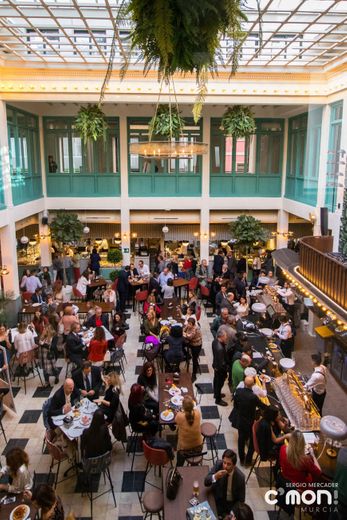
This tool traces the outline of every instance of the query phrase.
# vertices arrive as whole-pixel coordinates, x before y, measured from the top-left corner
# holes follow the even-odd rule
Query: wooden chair
[[[147,477],[150,472],[153,467],[155,475],[156,468],[159,468],[159,476],[161,476],[161,468],[169,463],[172,467],[172,463],[166,451],[167,450],[154,448],[148,445],[144,439],[142,442],[144,455],[147,462],[145,472],[144,485],[146,482],[156,488],[162,489],[152,483],[147,481]]]
[[[26,383],[27,379],[36,378],[34,377],[38,376],[40,380],[41,386],[43,386],[43,383],[39,369],[39,366],[37,362],[37,353],[38,349],[36,348],[26,352],[20,353],[18,359],[17,357],[18,364],[14,373],[14,379],[17,377],[17,383],[19,386],[19,380],[22,379],[24,383],[24,390],[26,395]],[[31,371],[33,376],[28,377]],[[16,376],[16,371],[18,371],[18,375]]]

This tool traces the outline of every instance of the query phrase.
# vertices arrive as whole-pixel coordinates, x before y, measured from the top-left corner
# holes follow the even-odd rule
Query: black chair
[[[112,492],[113,499],[115,508],[117,505],[114,490],[109,468],[111,461],[111,450],[102,455],[97,457],[83,459],[82,462],[83,470],[88,482],[88,489],[87,494],[90,501],[91,511],[91,518],[93,518],[93,501],[102,496],[110,491]],[[93,497],[93,476],[103,474],[104,478],[104,482],[106,485],[106,476],[109,482],[111,488]]]
[[[128,440],[126,452],[129,457],[130,453],[132,453],[132,457],[131,472],[133,471],[134,460],[136,455],[136,448],[137,448],[140,437],[143,433],[132,429],[129,425],[130,431],[130,436],[128,436]]]

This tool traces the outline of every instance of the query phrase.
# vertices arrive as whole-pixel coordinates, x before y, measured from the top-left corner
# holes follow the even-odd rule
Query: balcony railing
[[[327,254],[332,252],[333,242],[333,237],[329,236],[322,237],[303,237],[300,242],[300,273],[304,276],[338,305],[347,311],[347,265]]]

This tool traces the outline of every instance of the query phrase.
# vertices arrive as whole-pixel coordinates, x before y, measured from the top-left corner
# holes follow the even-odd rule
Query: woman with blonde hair
[[[319,480],[322,473],[321,469],[313,451],[312,447],[306,447],[304,434],[296,429],[290,436],[288,445],[281,445],[279,460],[282,474],[284,478],[295,484],[303,484],[303,488],[308,484]]]
[[[103,379],[106,386],[105,397],[94,400],[94,402],[98,404],[104,413],[106,417],[106,423],[111,424],[120,402],[119,396],[122,392],[121,388],[121,384],[119,375],[115,372],[111,372],[107,375],[103,375]]]
[[[73,308],[70,304],[64,308],[63,314],[58,325],[58,330],[62,332],[65,335],[69,334],[71,327],[73,323],[79,323],[79,319],[78,318],[73,312]]]
[[[40,336],[39,341],[40,348],[39,350],[40,360],[45,380],[45,384],[44,388],[49,388],[50,384],[49,380],[50,376],[55,377],[55,384],[59,383],[58,371],[56,367],[57,342],[58,338],[57,334],[51,324],[48,324]]]
[[[203,440],[200,429],[201,423],[201,412],[195,407],[195,403],[191,396],[187,395],[183,398],[182,407],[183,411],[178,412],[176,416],[176,424],[178,428],[177,463],[180,466],[184,464],[185,458],[185,452],[190,451],[188,452],[195,451],[200,452],[203,444]]]
[[[156,316],[155,310],[151,307],[150,307],[146,315],[143,325],[145,336],[154,336],[159,337],[160,331],[160,324]]]

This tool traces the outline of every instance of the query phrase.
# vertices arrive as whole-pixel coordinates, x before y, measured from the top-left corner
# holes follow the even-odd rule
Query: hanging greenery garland
[[[237,138],[248,137],[256,132],[256,127],[255,120],[253,114],[249,108],[244,106],[237,105],[228,108],[225,112],[223,116],[220,128],[226,136],[232,136]]]
[[[161,136],[167,139],[174,138],[178,139],[182,134],[185,123],[184,119],[181,116],[176,106],[172,106],[163,104],[160,104],[155,115],[154,115],[149,124],[149,133],[152,138],[153,135],[157,136]]]

